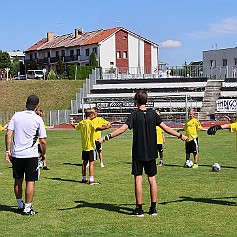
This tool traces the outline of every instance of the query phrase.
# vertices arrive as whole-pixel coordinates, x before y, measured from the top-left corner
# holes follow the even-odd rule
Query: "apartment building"
[[[25,61],[26,67],[33,65],[38,69],[46,68],[47,71],[54,70],[55,72],[59,59],[60,59],[65,66],[70,65],[86,66],[89,65],[90,56],[93,51],[96,55],[98,65],[104,69],[117,68],[122,73],[126,72],[131,73],[132,68],[139,68],[140,73],[146,73],[148,74],[157,71],[158,65],[158,44],[155,43],[145,38],[122,27],[117,27],[110,29],[103,29],[90,32],[85,32],[81,29],[75,29],[74,33],[56,36],[51,32],[47,32],[47,37],[41,39],[24,51],[25,55]]]

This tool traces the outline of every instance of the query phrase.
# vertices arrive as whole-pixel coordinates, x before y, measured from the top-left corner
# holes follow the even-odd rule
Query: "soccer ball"
[[[187,160],[185,164],[185,167],[188,168],[192,168],[193,164],[194,163],[190,160]]]
[[[212,166],[212,171],[216,171],[214,172],[220,171],[221,168],[219,164],[218,163],[214,163]]]

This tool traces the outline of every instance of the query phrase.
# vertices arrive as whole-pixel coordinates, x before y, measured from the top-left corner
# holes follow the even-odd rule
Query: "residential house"
[[[96,53],[98,65],[104,69],[117,69],[119,73],[133,73],[132,71],[136,68],[141,73],[151,74],[157,70],[158,66],[158,44],[155,43],[145,38],[122,27],[117,27],[110,29],[103,29],[90,32],[85,32],[81,29],[75,29],[74,35],[73,33],[63,35],[55,36],[52,32],[48,32],[46,38],[41,39],[29,48],[25,50],[25,63],[28,68],[33,64],[38,69],[46,68],[48,71],[52,70],[56,71],[56,66],[60,58],[65,66],[70,65],[86,66],[89,65],[90,56],[92,52]]]
[[[204,51],[203,52],[203,60],[204,74],[208,77],[215,79],[236,78],[237,78],[237,47],[233,48],[219,49]]]

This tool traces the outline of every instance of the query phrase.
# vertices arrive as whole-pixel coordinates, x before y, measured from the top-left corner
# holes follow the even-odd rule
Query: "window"
[[[121,52],[119,51],[117,51],[117,58],[121,58]]]
[[[126,40],[127,38],[127,36],[123,36],[123,39]]]
[[[227,66],[227,59],[223,59],[222,62],[223,62],[223,66]]]
[[[36,52],[34,56],[35,58],[36,60],[37,58],[37,54]]]
[[[216,61],[214,60],[210,60],[211,67],[215,67],[216,65]]]
[[[127,57],[127,51],[124,51],[123,54],[123,58],[126,59]]]
[[[237,58],[234,58],[234,65],[237,65]]]
[[[62,50],[61,53],[62,57],[66,56],[65,55],[65,50]]]
[[[59,58],[59,51],[56,51],[56,58]]]
[[[77,49],[77,56],[80,56],[80,49]]]
[[[89,56],[90,52],[90,49],[88,48],[86,49],[85,50],[86,56]]]
[[[97,47],[95,47],[94,46],[93,51],[97,56]]]
[[[70,56],[73,56],[74,54],[74,50],[70,50]]]
[[[50,52],[48,52],[47,55],[48,58],[50,58]]]
[[[33,55],[31,53],[30,55],[30,60],[34,59],[33,58]]]

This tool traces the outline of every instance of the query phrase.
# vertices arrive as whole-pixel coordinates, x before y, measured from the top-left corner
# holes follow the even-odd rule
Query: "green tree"
[[[56,71],[60,78],[63,76],[65,71],[63,62],[62,61],[60,57],[58,60],[58,62],[56,66]]]
[[[92,52],[90,56],[90,60],[89,65],[90,66],[94,68],[98,67],[97,66],[97,63],[96,56],[95,52]]]
[[[4,52],[0,50],[0,67],[1,69],[10,68],[11,64],[10,55],[6,52]]]
[[[51,80],[56,80],[57,78],[57,77],[54,71],[52,69],[48,74],[48,79]]]

